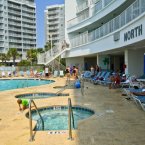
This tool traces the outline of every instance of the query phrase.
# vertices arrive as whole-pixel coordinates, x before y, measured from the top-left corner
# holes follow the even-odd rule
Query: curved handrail
[[[34,106],[36,110],[36,111],[38,114],[42,122],[42,130],[44,130],[44,121],[39,111],[38,110],[38,109],[34,101],[30,99],[29,104],[29,118],[30,132],[30,140],[28,141],[33,141],[34,139],[33,133],[32,130],[32,119],[31,106],[32,102]]]

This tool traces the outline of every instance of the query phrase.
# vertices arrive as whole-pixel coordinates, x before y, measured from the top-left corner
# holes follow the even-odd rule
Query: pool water
[[[44,92],[40,93],[31,93],[27,94],[29,93],[25,94],[22,94],[15,96],[16,98],[23,99],[41,99],[44,98],[42,99],[47,98],[53,97],[64,96],[69,96],[69,94],[67,93],[63,94],[65,93],[58,93],[60,94],[54,93],[47,93]]]
[[[52,107],[40,109],[39,111],[44,121],[44,130],[68,130],[68,107],[66,106],[55,106],[57,107]],[[77,129],[78,125],[78,121],[85,119],[93,115],[94,113],[94,111],[86,108],[84,108],[77,106],[73,106],[72,109],[73,109],[74,123],[74,129]],[[32,119],[37,121],[37,126],[36,124],[35,130],[42,130],[42,123],[39,116],[38,115],[35,110],[33,111],[32,112]]]
[[[11,80],[0,80],[0,91],[7,90],[22,88],[30,87],[32,86],[36,86],[48,84],[55,82],[52,80],[46,80],[32,79],[13,79]]]

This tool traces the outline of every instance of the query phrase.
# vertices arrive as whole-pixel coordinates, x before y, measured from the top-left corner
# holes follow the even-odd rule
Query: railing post
[[[29,141],[33,141],[34,140],[33,136],[32,125],[32,119],[31,108],[31,104],[32,100],[30,100],[29,103],[29,118],[30,132],[30,137]]]
[[[29,104],[29,119],[30,133],[30,137],[29,141],[32,141],[30,142],[34,141],[34,139],[32,127],[32,119],[31,106],[32,102],[34,106],[36,110],[36,111],[40,117],[40,118],[42,122],[42,130],[44,130],[44,122],[42,117],[38,110],[37,106],[36,105],[33,100],[30,99]]]
[[[83,97],[84,95],[84,81],[85,80],[81,79],[81,91]]]
[[[71,121],[71,101],[69,97],[68,100],[68,126],[69,132],[69,136],[68,140],[73,140],[72,136],[72,132]]]

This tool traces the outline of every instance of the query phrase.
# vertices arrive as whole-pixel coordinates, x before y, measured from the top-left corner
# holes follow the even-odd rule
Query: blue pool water
[[[46,80],[32,79],[14,79],[12,80],[0,80],[0,91],[7,90],[15,89],[19,88],[23,88],[27,87],[36,86],[47,84],[53,83],[55,81],[51,80]]]
[[[60,94],[54,93],[47,93],[43,92],[41,93],[32,93],[22,94],[15,96],[16,98],[23,99],[35,99],[48,98],[52,97],[65,96],[69,96],[69,94],[67,93],[63,94],[65,93],[58,93]]]
[[[44,121],[44,130],[67,130],[68,128],[68,107],[66,106],[59,106],[55,107],[43,108],[39,110],[40,114],[41,114]],[[77,129],[78,120],[79,121],[85,119],[93,115],[94,113],[94,111],[86,108],[84,108],[77,106],[73,106],[72,109],[73,109],[73,113],[74,119],[75,129]],[[37,121],[37,126],[36,124],[35,130],[42,130],[42,123],[39,116],[38,115],[35,110],[33,111],[32,112],[32,119]]]

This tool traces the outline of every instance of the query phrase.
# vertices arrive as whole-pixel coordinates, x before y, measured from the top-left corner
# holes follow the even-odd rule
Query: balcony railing
[[[54,21],[49,21],[48,23],[52,25],[53,24],[59,24],[61,22],[57,20]]]
[[[36,40],[36,36],[30,36],[24,35],[21,37],[26,38],[27,38],[31,39]]]
[[[89,3],[94,4],[96,3],[101,0],[91,0],[91,2]]]
[[[96,15],[96,13],[100,11],[110,4],[112,2],[117,0],[93,0],[89,3],[93,5],[95,5],[91,8],[92,14],[89,14],[89,10],[87,9],[81,13],[83,14],[81,15],[80,15],[72,19],[67,22],[68,28],[77,24],[88,18],[94,16],[92,15]],[[85,8],[85,4],[80,6],[79,5],[80,9],[80,11],[84,9]],[[88,8],[90,9],[89,5],[87,3]],[[77,8],[77,12],[78,14],[78,10],[79,8]]]
[[[20,12],[12,10],[9,9],[8,12],[13,14],[20,15],[21,15],[21,10]]]
[[[93,8],[92,6],[92,15],[94,15],[98,12],[103,9],[102,0],[100,0],[96,2],[94,6]]]
[[[89,10],[87,10],[81,14],[77,17],[73,19],[72,18],[69,22],[68,20],[68,27],[70,27],[81,22],[89,17]]]
[[[43,64],[47,65],[48,64],[62,54],[69,48],[69,46],[64,40],[63,43],[58,44],[58,46],[54,47],[50,50],[47,51],[47,52],[39,54],[37,58],[38,58],[38,64]]]
[[[88,31],[87,31],[83,33],[79,35],[78,35],[72,39],[71,40],[71,47],[74,47],[85,44],[86,43],[88,43]],[[78,40],[79,40],[79,41],[78,42]]]
[[[7,17],[10,19],[19,20],[20,22],[21,18],[19,17],[11,16]]]
[[[106,6],[112,2],[114,0],[104,0],[104,6]]]
[[[22,35],[21,34],[17,34],[9,33],[9,36],[16,37],[22,37]]]
[[[48,11],[48,14],[59,14],[60,10],[54,10],[52,11]]]
[[[22,41],[20,40],[13,39],[9,39],[9,42],[18,43],[22,43]]]
[[[36,23],[35,20],[36,19],[29,20],[31,19],[27,19],[23,17],[22,20],[22,21],[30,23]]]
[[[76,10],[77,8],[77,13],[79,13],[79,12],[84,10],[89,7],[88,2],[87,0],[86,2],[85,2],[78,6],[77,6]]]
[[[79,46],[87,43],[98,39],[110,33],[115,31],[131,21],[145,12],[145,0],[137,0],[132,4],[125,10],[119,15],[113,19],[109,21],[100,27],[90,32],[89,33],[85,32],[74,37],[75,38],[70,39],[71,44],[71,48]]]
[[[16,22],[9,21],[9,23],[7,24],[17,26],[21,26],[21,23],[14,23]]]
[[[52,26],[54,27],[49,27],[49,30],[59,29],[59,26]]]

